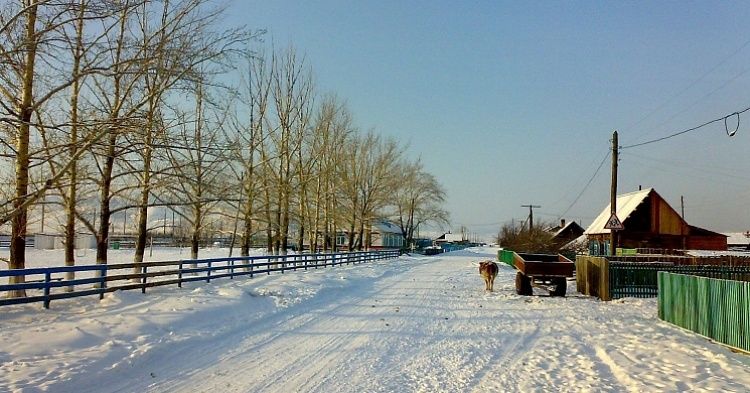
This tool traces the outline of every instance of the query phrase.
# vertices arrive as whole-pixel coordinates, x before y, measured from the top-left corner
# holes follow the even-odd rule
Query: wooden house
[[[616,247],[621,248],[648,249],[665,249],[669,250],[684,249],[727,250],[727,239],[725,235],[690,225],[652,188],[648,188],[634,192],[618,195],[616,201],[616,214],[625,229],[616,231]],[[604,228],[611,216],[611,208],[609,204],[585,231],[591,255],[609,255],[610,229]]]
[[[545,231],[550,234],[553,240],[554,241],[562,246],[580,237],[586,231],[579,224],[574,221],[568,222],[564,219],[561,219],[559,225],[552,227],[546,228]]]

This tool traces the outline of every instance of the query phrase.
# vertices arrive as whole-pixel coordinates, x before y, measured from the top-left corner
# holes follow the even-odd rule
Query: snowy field
[[[514,270],[501,266],[493,293],[486,293],[477,269],[478,261],[496,258],[496,248],[477,248],[429,257],[404,257],[384,262],[245,278],[150,289],[146,295],[135,291],[110,293],[100,302],[96,296],[54,301],[48,311],[39,304],[0,307],[0,392],[576,392],[746,392],[750,383],[750,358],[658,320],[655,299],[632,299],[604,302],[575,293],[575,283],[570,280],[567,298],[551,298],[541,293],[529,298],[514,294]],[[56,253],[30,251],[31,266],[62,257]],[[129,250],[113,254],[112,262],[127,262]],[[220,250],[202,253],[201,257],[219,256]],[[162,250],[163,259],[181,258]]]

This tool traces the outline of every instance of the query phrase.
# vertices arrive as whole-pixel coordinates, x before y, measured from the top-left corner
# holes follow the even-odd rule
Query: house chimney
[[[565,219],[561,219],[560,222],[560,227],[563,228],[565,227],[566,223]]]

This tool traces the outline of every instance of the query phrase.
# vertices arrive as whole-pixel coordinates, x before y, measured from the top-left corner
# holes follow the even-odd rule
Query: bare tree
[[[449,214],[441,207],[445,201],[445,191],[433,175],[425,172],[420,161],[412,163],[406,163],[394,174],[399,180],[395,183],[394,194],[394,212],[393,216],[396,223],[400,228],[406,245],[413,243],[416,230],[423,224],[431,223],[439,226],[449,224]]]
[[[240,194],[238,199],[236,219],[242,218],[242,222],[240,246],[242,256],[248,256],[251,244],[251,240],[254,234],[253,223],[256,219],[256,204],[263,182],[258,180],[262,172],[259,168],[263,165],[260,155],[260,146],[265,137],[266,119],[270,93],[270,74],[263,53],[257,54],[249,51],[245,57],[246,62],[241,69],[240,83],[236,97],[241,111],[247,117],[241,119],[239,114],[235,113],[230,125],[233,135],[235,149],[231,150],[233,154],[232,159],[240,165]]]
[[[374,219],[385,217],[385,209],[389,204],[390,191],[393,187],[394,173],[402,158],[405,149],[392,138],[384,138],[371,131],[358,138],[352,138],[347,146],[342,164],[338,171],[341,182],[342,191],[345,219],[349,233],[349,250],[355,249],[370,248],[370,229]]]
[[[507,249],[520,252],[544,253],[557,252],[560,246],[553,240],[552,235],[544,230],[550,224],[541,222],[536,224],[530,229],[522,227],[518,228],[507,224],[503,225],[497,237],[498,244]]]
[[[295,163],[295,159],[304,142],[311,111],[313,87],[309,69],[305,66],[303,58],[299,58],[294,49],[272,54],[271,95],[276,113],[277,126],[269,130],[269,144],[263,144],[272,151],[265,153],[266,157],[272,156],[275,162],[265,165],[266,173],[271,175],[276,197],[276,208],[270,222],[276,230],[272,248],[276,253],[285,254],[288,247],[289,230],[293,212],[291,211],[293,195],[299,185],[299,173]]]
[[[18,3],[8,4],[0,11],[0,99],[1,119],[14,145],[4,142],[14,160],[14,191],[12,197],[0,204],[0,225],[10,221],[12,230],[10,267],[16,269],[25,267],[25,243],[27,234],[28,212],[29,206],[37,201],[67,173],[80,155],[77,151],[72,155],[72,159],[40,183],[34,191],[30,190],[32,160],[36,159],[31,149],[31,137],[34,130],[65,127],[64,120],[54,125],[41,123],[41,113],[45,105],[78,81],[84,75],[95,70],[82,67],[80,61],[72,74],[64,67],[69,64],[65,55],[66,47],[71,45],[65,30],[74,25],[80,38],[80,26],[85,16],[83,3],[24,0]],[[74,43],[80,56],[83,51],[83,45],[79,39]],[[24,277],[11,278],[11,282],[23,282]],[[23,293],[10,293],[9,296],[23,296]],[[50,154],[51,148],[38,150]],[[49,156],[41,158],[45,162],[53,158]],[[100,12],[95,14],[96,19],[102,17]],[[85,145],[77,148],[82,152]],[[86,143],[93,143],[94,138]]]
[[[351,114],[345,104],[340,101],[335,94],[328,94],[323,98],[318,110],[311,140],[311,147],[317,157],[311,170],[314,174],[314,183],[309,184],[314,187],[309,199],[311,207],[306,218],[309,230],[309,242],[311,249],[317,247],[321,235],[323,243],[322,247],[325,252],[335,247],[337,198],[337,190],[338,180],[336,174],[336,167],[346,141],[354,131]]]
[[[211,226],[211,217],[218,213],[217,208],[231,184],[225,181],[229,163],[225,160],[221,151],[225,143],[221,140],[223,123],[227,118],[216,109],[209,111],[210,116],[206,116],[206,103],[203,83],[198,83],[195,89],[195,116],[191,122],[184,122],[179,134],[173,142],[174,147],[168,151],[172,169],[170,175],[173,180],[167,190],[169,204],[173,206],[182,206],[176,212],[191,225],[190,242],[192,259],[198,258],[199,248],[205,230]]]
[[[180,82],[194,81],[204,78],[204,73],[221,73],[235,52],[233,48],[255,37],[263,32],[249,33],[239,29],[216,30],[220,19],[227,8],[204,10],[201,6],[206,2],[199,0],[188,0],[170,1],[162,2],[160,10],[155,10],[154,15],[159,15],[159,20],[152,20],[149,9],[144,6],[140,24],[143,46],[149,63],[143,75],[146,96],[145,125],[143,134],[142,165],[140,178],[141,190],[138,205],[139,212],[138,233],[136,244],[135,263],[142,262],[145,249],[148,205],[152,195],[152,165],[155,137],[163,138],[165,130],[161,127],[162,99],[169,92],[168,88]]]

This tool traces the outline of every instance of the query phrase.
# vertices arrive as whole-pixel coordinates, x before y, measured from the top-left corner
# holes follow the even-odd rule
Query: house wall
[[[668,235],[688,235],[688,228],[685,222],[670,205],[660,198],[653,194],[651,195],[652,207],[652,216],[654,220],[652,223],[652,228],[654,228],[656,233]]]
[[[382,233],[384,234],[377,233],[373,233],[373,239],[371,247],[374,248],[401,248],[403,245],[403,238],[400,234],[388,233]]]
[[[370,247],[374,249],[399,249],[403,247],[404,240],[400,233],[389,233],[371,232],[371,243]],[[336,237],[336,243],[337,247],[344,247],[348,246],[349,239],[347,233],[339,232]]]
[[[717,237],[704,236],[700,237],[688,237],[688,249],[701,250],[708,250],[723,251],[727,250],[727,243],[725,237]]]

